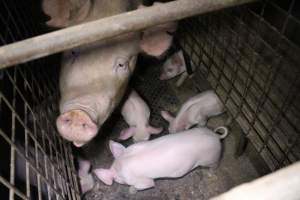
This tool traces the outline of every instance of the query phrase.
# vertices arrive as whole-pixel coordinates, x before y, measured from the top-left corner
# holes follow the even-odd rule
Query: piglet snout
[[[88,114],[83,111],[79,110],[73,110],[62,114],[58,117],[56,122],[57,128],[62,137],[69,141],[72,141],[74,145],[78,147],[82,146],[88,141],[94,137],[97,133],[98,129],[97,125],[92,121]]]

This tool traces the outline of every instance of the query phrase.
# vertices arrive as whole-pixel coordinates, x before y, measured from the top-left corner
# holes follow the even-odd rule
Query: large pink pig
[[[172,23],[163,25],[156,29],[152,29],[151,34],[132,33],[97,42],[74,49],[65,53],[63,59],[60,77],[60,90],[61,94],[60,105],[60,111],[61,115],[57,118],[57,128],[60,134],[66,139],[73,142],[75,146],[79,147],[90,141],[97,133],[99,129],[104,122],[110,115],[123,96],[128,81],[135,67],[137,54],[142,51],[150,55],[160,56],[168,49],[172,41],[171,36],[166,32],[175,30],[176,24]],[[55,27],[65,27],[121,13],[137,8],[137,3],[133,0],[43,0],[43,11],[52,18],[46,24]],[[155,37],[154,41],[151,36]]]
[[[148,106],[144,100],[138,95],[136,91],[132,90],[128,98],[124,104],[121,111],[122,115],[127,123],[128,123],[130,127],[121,131],[121,133],[119,139],[125,140],[133,136],[133,140],[136,142],[142,141],[144,140],[148,140],[151,134],[157,134],[161,132],[163,128],[156,128],[150,125],[149,122],[150,114],[150,110]]]
[[[223,135],[219,135],[207,128],[196,128],[178,133],[174,134],[170,134],[153,140],[136,143],[126,148],[120,144],[113,141],[108,142],[110,149],[115,159],[110,169],[97,169],[93,171],[101,181],[110,186],[115,181],[121,184],[126,184],[132,186],[137,190],[141,190],[153,187],[155,186],[154,179],[159,178],[175,178],[183,176],[198,166],[211,167],[215,167],[218,163],[221,153],[221,144],[220,139],[225,138],[228,133],[226,127],[220,127],[216,129],[223,129],[224,131]]]
[[[182,105],[176,117],[173,117],[169,112],[165,111],[161,112],[162,117],[169,122],[169,132],[174,133],[188,129],[195,125],[203,126],[206,125],[208,118],[212,116],[218,115],[224,112],[224,106],[223,104],[215,92],[211,90],[208,90],[197,95],[191,98]]]

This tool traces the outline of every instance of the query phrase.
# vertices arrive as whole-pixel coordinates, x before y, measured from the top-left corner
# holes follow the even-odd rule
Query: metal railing
[[[58,94],[57,77],[59,64],[56,57],[52,57],[28,63],[5,70],[0,70],[0,180],[0,187],[1,199],[80,199],[80,196],[71,148],[56,132],[55,123],[55,118],[58,113]],[[2,45],[26,38],[41,34],[45,28],[42,23],[43,18],[36,17],[34,13],[38,13],[33,6],[38,3],[34,1],[29,2],[4,0],[0,2],[0,45]]]
[[[299,122],[300,116],[300,45],[299,38],[294,35],[296,30],[300,28],[299,16],[295,14],[300,12],[299,6],[295,7],[295,1],[291,1],[278,5],[271,1],[257,3],[252,7],[246,6],[188,19],[183,22],[180,31],[181,43],[193,62],[199,67],[198,74],[206,78],[222,99],[231,114],[241,127],[244,133],[267,164],[270,169],[274,170],[294,162],[300,159],[300,126]]]

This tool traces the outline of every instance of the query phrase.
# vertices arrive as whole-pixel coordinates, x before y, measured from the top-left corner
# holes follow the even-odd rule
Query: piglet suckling
[[[98,169],[94,170],[95,175],[106,184],[111,185],[115,181],[121,184],[126,184],[132,186],[137,190],[141,190],[153,187],[155,184],[153,179],[160,178],[175,178],[183,176],[198,166],[209,167],[215,167],[218,163],[221,153],[221,139],[225,138],[228,133],[227,129],[224,127],[218,127],[215,131],[223,128],[224,132],[221,136],[206,127],[202,127],[198,128],[195,128],[178,133],[166,135],[153,140],[136,143],[126,148],[122,145],[113,141],[109,141],[109,147],[115,159],[110,169]]]
[[[119,139],[125,140],[133,136],[133,139],[135,142],[147,140],[149,139],[151,134],[158,134],[164,129],[154,127],[149,124],[150,112],[150,110],[148,106],[144,100],[138,95],[136,91],[132,90],[128,98],[124,104],[122,108],[121,113],[125,120],[128,124],[129,126],[130,127],[121,131]]]
[[[176,117],[173,117],[169,112],[165,111],[161,111],[162,117],[169,122],[169,133],[175,133],[181,131],[186,130],[190,128],[194,125],[205,126],[209,117],[215,116],[220,114],[224,112],[224,106],[223,104],[215,92],[211,90],[208,90],[197,95],[191,98],[184,103],[181,107]]]
[[[90,174],[91,165],[90,161],[79,158],[78,157],[78,162],[79,166],[78,171],[78,175],[79,177],[81,190],[82,194],[83,194],[90,190],[94,187],[95,183],[95,182],[91,173]]]

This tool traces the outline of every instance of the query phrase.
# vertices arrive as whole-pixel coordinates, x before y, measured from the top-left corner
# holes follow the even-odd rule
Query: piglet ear
[[[109,147],[115,159],[116,158],[117,158],[122,155],[124,151],[126,148],[122,145],[119,143],[115,142],[111,140],[109,142]]]
[[[172,123],[174,121],[175,117],[174,117],[167,111],[161,111],[161,115],[164,119],[170,123]]]
[[[94,172],[99,179],[107,185],[112,185],[113,181],[114,175],[113,171],[109,169],[98,169],[94,170]]]
[[[171,33],[175,32],[178,23],[172,22],[170,23],[169,23],[153,27],[148,29],[143,32],[142,38],[140,42],[140,47],[143,52],[147,54],[152,56],[159,57],[161,56],[168,50],[172,43],[173,39],[173,35],[169,33]]]

